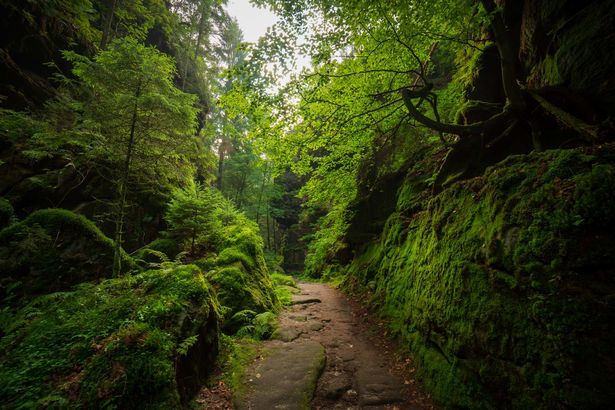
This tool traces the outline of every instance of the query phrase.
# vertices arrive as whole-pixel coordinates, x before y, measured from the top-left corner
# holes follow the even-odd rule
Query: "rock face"
[[[615,399],[612,386],[615,381],[614,355],[615,333],[611,325],[615,319],[615,235],[612,229],[615,220],[615,144],[572,150],[556,150],[511,157],[486,171],[483,176],[456,183],[419,208],[411,199],[416,185],[411,174],[398,192],[398,207],[390,216],[380,237],[357,252],[354,260],[344,268],[348,286],[368,292],[384,314],[391,318],[396,329],[419,361],[428,388],[438,400],[452,407],[477,408],[607,408]]]
[[[520,55],[528,76],[528,86],[533,88],[550,87],[564,87],[586,98],[593,103],[601,106],[601,112],[607,113],[615,111],[615,84],[610,67],[615,63],[615,51],[612,40],[612,28],[615,23],[615,9],[611,0],[601,0],[590,2],[580,2],[572,0],[542,0],[538,1],[524,1],[521,19]],[[582,105],[576,104],[577,110],[583,110]],[[575,104],[574,100],[568,99],[567,104]]]
[[[521,86],[526,108],[521,120],[507,128],[493,129],[483,135],[466,135],[454,143],[435,180],[434,187],[435,192],[457,181],[481,175],[488,166],[492,166],[511,155],[527,154],[533,150],[578,146],[587,140],[612,141],[615,130],[612,118],[615,107],[615,81],[610,69],[615,63],[615,43],[611,41],[611,28],[615,23],[615,10],[611,0],[600,0],[592,2],[582,2],[571,0],[504,0],[496,2],[502,9],[509,36],[505,43],[512,50],[515,57],[515,79]],[[463,86],[466,101],[458,107],[456,122],[466,124],[477,123],[501,112],[506,102],[502,80],[500,59],[495,42],[470,52],[470,63],[460,69],[459,73],[472,72],[471,78],[457,81]],[[570,125],[562,126],[562,112],[573,117],[576,122],[588,124],[593,129],[591,137],[579,135]]]

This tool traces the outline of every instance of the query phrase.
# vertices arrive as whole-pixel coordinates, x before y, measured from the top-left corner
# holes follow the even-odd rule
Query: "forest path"
[[[301,283],[301,293],[294,296],[294,303],[280,315],[278,329],[274,335],[274,339],[264,342],[260,356],[246,372],[247,394],[235,402],[238,409],[268,410],[273,409],[433,409],[433,404],[412,377],[414,371],[409,361],[396,355],[394,347],[386,336],[382,323],[370,323],[370,315],[362,310],[360,306],[329,286],[315,283]]]

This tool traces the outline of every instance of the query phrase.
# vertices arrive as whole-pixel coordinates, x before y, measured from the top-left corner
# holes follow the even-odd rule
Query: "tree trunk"
[[[203,5],[206,3],[201,3],[201,10],[198,27],[198,34],[194,52],[194,60],[196,61],[198,58],[201,44],[203,37],[205,29],[205,24],[209,19],[209,5]]]
[[[107,44],[109,40],[110,30],[111,32],[111,27],[116,8],[117,0],[112,0],[111,6],[105,19],[105,24],[103,29],[101,41],[100,46],[101,50],[106,49]]]
[[[245,170],[242,174],[241,182],[236,193],[236,203],[238,208],[241,208],[243,201],[243,195],[245,188],[247,177],[247,170]]]
[[[525,110],[526,104],[516,77],[516,70],[517,60],[509,30],[505,24],[502,11],[496,10],[496,3],[492,0],[480,0],[483,6],[487,12],[493,15],[493,19],[491,23],[491,27],[495,38],[495,42],[499,52],[503,86],[504,92],[511,109],[514,113],[519,113]]]
[[[262,203],[262,199],[266,182],[267,178],[267,173],[268,169],[266,164],[265,167],[263,171],[263,177],[261,187],[258,198],[256,214],[256,217],[255,217],[257,225],[259,225],[260,210]]]
[[[121,271],[121,257],[122,233],[124,222],[124,211],[126,199],[128,179],[132,155],[134,149],[136,124],[138,119],[138,101],[141,91],[141,83],[139,82],[135,94],[135,101],[132,114],[130,132],[123,169],[120,178],[118,190],[118,205],[116,218],[114,251],[113,276],[118,277]]]
[[[224,141],[222,141],[219,148],[218,149],[218,168],[216,186],[218,190],[222,191],[222,178],[223,168],[225,156],[225,146]]]
[[[267,239],[266,248],[268,251],[271,247],[270,246],[270,236],[271,238],[270,231],[270,208],[268,203],[267,207],[266,218],[266,225]]]
[[[275,253],[277,254],[278,252],[278,235],[277,237],[278,232],[277,228],[277,224],[274,219],[272,224],[273,232],[273,248]]]

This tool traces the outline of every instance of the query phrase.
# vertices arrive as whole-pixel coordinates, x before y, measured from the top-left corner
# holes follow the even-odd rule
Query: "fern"
[[[198,339],[198,335],[194,335],[188,337],[181,342],[177,348],[177,353],[182,356],[186,355],[188,351],[191,347],[195,345]]]
[[[249,337],[254,338],[255,336],[255,326],[251,324],[250,325],[246,325],[242,327],[237,331],[236,336],[240,338],[244,338]]]
[[[263,313],[256,315],[253,321],[254,325],[254,331],[256,339],[266,339],[270,337],[273,333],[277,327],[277,320],[276,315],[268,311]]]

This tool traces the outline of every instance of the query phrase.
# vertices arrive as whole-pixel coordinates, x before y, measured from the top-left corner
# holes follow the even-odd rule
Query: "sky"
[[[253,6],[249,3],[249,0],[229,0],[227,7],[228,13],[232,16],[236,18],[244,35],[244,41],[249,42],[256,42],[258,38],[266,33],[267,28],[275,23],[278,19],[272,12],[266,9],[260,9]]]

